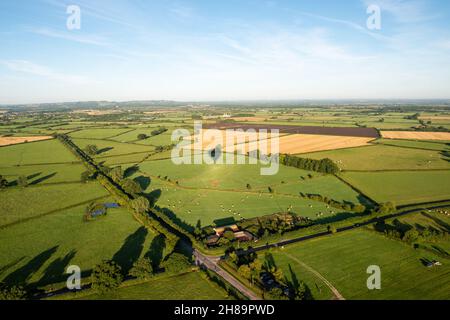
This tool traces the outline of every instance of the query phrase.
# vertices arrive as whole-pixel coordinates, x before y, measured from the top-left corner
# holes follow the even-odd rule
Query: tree
[[[402,239],[404,241],[411,244],[412,243],[416,242],[419,238],[420,237],[420,233],[415,229],[411,229],[406,232],[405,233]]]
[[[148,199],[144,197],[141,196],[131,201],[131,206],[136,213],[143,214],[148,210],[150,209],[150,203]]]
[[[149,137],[145,134],[139,134],[137,137],[138,140],[144,140],[148,138]]]
[[[338,233],[337,232],[337,230],[335,226],[329,225],[327,228],[328,232],[332,234]]]
[[[28,180],[26,176],[22,175],[18,177],[17,182],[18,185],[23,188],[28,186]]]
[[[272,299],[279,300],[287,300],[288,298],[284,293],[282,289],[278,287],[274,287],[269,291],[269,295]]]
[[[100,264],[95,266],[92,272],[91,277],[92,289],[100,293],[104,293],[115,289],[119,287],[123,280],[122,271],[120,267],[115,262],[111,261],[105,261]]]
[[[85,151],[88,155],[93,156],[97,154],[98,153],[98,149],[96,145],[95,145],[90,144],[86,146],[84,150],[85,150]]]
[[[9,184],[7,180],[1,175],[0,176],[0,189],[6,188],[8,185]]]
[[[92,177],[91,173],[89,171],[85,171],[81,173],[80,178],[81,182],[85,183],[91,179]]]
[[[110,172],[110,175],[113,180],[113,181],[118,182],[122,180],[124,176],[124,173],[121,166],[116,166],[118,167],[114,167]]]
[[[133,180],[129,179],[123,179],[121,182],[121,186],[125,192],[129,193],[130,194],[138,194],[142,192],[142,188],[141,188],[140,184]]]
[[[171,273],[178,273],[185,270],[186,269],[190,266],[191,266],[191,262],[189,260],[185,255],[178,253],[174,252],[163,262],[163,266],[165,270]]]
[[[153,269],[151,260],[147,258],[141,258],[136,261],[131,269],[129,273],[130,275],[139,279],[146,279],[150,278],[153,274]]]
[[[250,267],[247,265],[243,265],[238,268],[238,273],[242,276],[247,279],[251,279],[252,273]]]
[[[231,241],[235,239],[234,233],[232,231],[228,230],[223,233],[223,237],[229,241]]]
[[[21,287],[17,286],[9,286],[4,283],[0,283],[0,300],[20,300],[24,299],[26,295],[26,291]]]

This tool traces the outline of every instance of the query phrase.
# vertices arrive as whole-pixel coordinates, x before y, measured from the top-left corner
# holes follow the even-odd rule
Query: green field
[[[47,141],[35,142],[15,145],[4,147],[0,147],[0,167],[35,164],[52,164],[57,163],[78,162],[74,155],[67,149],[57,140],[49,140]]]
[[[123,266],[129,269],[130,264],[140,256],[147,255],[156,255],[164,250],[152,243],[153,235],[149,233],[137,222],[133,219],[131,214],[128,210],[121,208],[108,210],[108,214],[103,218],[89,222],[84,222],[82,218],[86,206],[82,205],[56,212],[50,215],[11,226],[0,230],[0,242],[5,245],[0,246],[0,280],[15,283],[25,282],[29,284],[33,283],[41,286],[58,282],[65,281],[65,268],[69,265],[79,265],[84,276],[97,264],[106,259],[113,259]],[[105,199],[104,202],[111,202],[112,199]]]
[[[80,298],[84,300],[118,300],[122,299],[141,300],[223,300],[230,299],[226,292],[215,284],[208,280],[199,272],[192,272],[162,279],[155,279],[145,283],[121,288],[113,292],[102,295],[96,294]]]
[[[24,188],[11,188],[0,192],[0,203],[2,204],[0,208],[0,226],[7,225],[19,221],[47,214],[59,209],[65,208],[94,199],[107,196],[108,192],[100,185],[95,182],[84,184],[80,183],[76,184],[64,184],[35,186],[31,186]]]
[[[114,128],[109,129],[86,129],[74,132],[70,134],[71,137],[76,138],[85,138],[100,139],[104,139],[112,137],[117,136],[133,129],[128,128],[122,128],[118,129]]]
[[[309,271],[303,264],[318,272],[326,279],[347,299],[450,299],[450,265],[444,261],[442,266],[431,269],[425,267],[419,259],[426,258],[432,260],[439,258],[427,252],[414,249],[410,246],[395,240],[390,240],[374,232],[362,230],[356,230],[292,245],[272,252],[276,265],[282,268],[286,277],[291,278],[289,265],[298,279],[305,281],[314,296],[320,299],[329,299],[333,296],[321,279]],[[368,290],[366,284],[369,275],[365,272],[370,265],[378,265],[381,269],[381,290]]]
[[[450,198],[450,171],[404,171],[400,172],[348,172],[342,174],[343,178],[373,199],[379,202],[385,202],[392,201],[399,205],[430,202],[441,200],[445,200]]]
[[[336,162],[341,169],[346,170],[373,171],[380,170],[419,170],[442,169],[450,169],[450,162],[438,151],[407,148],[401,148],[392,146],[380,145],[371,146],[320,152],[300,155],[303,157],[316,159],[329,158]]]
[[[154,150],[154,147],[134,144],[128,143],[123,143],[112,141],[107,140],[89,139],[73,139],[73,142],[83,149],[88,145],[96,145],[99,150],[97,157],[105,157],[121,155],[125,154],[151,152]]]
[[[23,175],[27,177],[30,185],[53,183],[78,182],[80,181],[80,177],[82,172],[86,171],[86,168],[81,164],[74,164],[68,163],[66,164],[40,165],[13,167],[0,167],[0,174],[4,176],[8,181],[14,183],[19,175]]]

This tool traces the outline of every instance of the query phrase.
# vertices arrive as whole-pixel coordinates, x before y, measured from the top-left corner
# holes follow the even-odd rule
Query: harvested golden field
[[[232,119],[238,122],[262,122],[269,118],[266,117],[237,117]]]
[[[335,136],[325,135],[293,134],[291,135],[280,135],[279,140],[279,153],[295,154],[315,152],[320,151],[339,149],[364,146],[375,138],[361,137]],[[260,144],[263,142],[267,145],[267,153],[271,153],[271,148],[272,138],[269,134],[264,140],[259,137],[256,139],[248,139],[244,133],[236,134],[236,135],[245,140],[245,144],[242,139],[240,144],[236,144],[236,140],[234,141],[236,145],[235,149],[223,147],[224,152],[232,152],[236,149],[240,149],[244,153],[257,149],[263,152],[264,146]],[[202,150],[208,150],[221,143],[218,143],[212,139],[203,139]],[[195,147],[194,145],[194,149],[201,149]]]
[[[398,139],[419,140],[450,140],[450,133],[448,132],[426,132],[406,131],[382,131],[381,133],[383,138],[392,139]]]
[[[295,134],[280,138],[280,153],[295,154],[339,149],[363,146],[367,145],[369,142],[374,140],[374,138],[362,137],[334,136],[326,135]]]
[[[0,137],[0,146],[5,146],[23,143],[26,142],[31,142],[45,140],[51,139],[54,137],[50,136],[26,136],[24,137]]]
[[[419,117],[419,119],[424,120],[435,120],[450,121],[450,116],[421,116],[423,117]]]

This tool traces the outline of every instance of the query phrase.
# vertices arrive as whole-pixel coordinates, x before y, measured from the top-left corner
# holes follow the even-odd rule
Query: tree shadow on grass
[[[140,176],[133,179],[133,180],[139,184],[142,190],[145,190],[149,187],[151,183],[151,179],[148,177],[144,176]]]
[[[73,250],[61,258],[60,257],[52,261],[46,269],[43,276],[40,280],[36,282],[36,286],[41,286],[61,282],[67,279],[67,275],[65,273],[66,268],[69,264],[71,260],[75,257],[77,251]]]
[[[1,267],[0,268],[0,276],[4,273],[9,269],[20,263],[21,261],[25,259],[24,255],[23,257],[17,259],[12,262],[5,265]]]
[[[124,242],[122,246],[114,255],[112,259],[115,262],[120,266],[121,266],[123,274],[127,275],[133,264],[137,260],[138,260],[143,250],[143,246],[148,232],[145,227],[140,227],[132,234],[127,237]]]
[[[432,220],[433,221],[445,230],[445,231],[450,232],[450,225],[444,221],[427,213],[424,213],[423,211],[422,215]]]
[[[53,173],[52,173],[48,175],[41,177],[31,182],[30,185],[35,185],[45,181],[46,180],[47,180],[53,177],[58,173],[55,172]]]
[[[139,171],[139,167],[138,165],[134,165],[132,166],[131,166],[126,169],[125,168],[124,174],[124,178],[126,178],[130,177]]]
[[[155,208],[171,219],[174,223],[190,233],[194,232],[195,228],[191,225],[183,220],[182,220],[171,210],[167,208],[161,208],[157,206]]]
[[[32,276],[44,265],[46,261],[50,259],[53,254],[57,251],[58,247],[59,246],[55,246],[51,248],[44,251],[28,261],[25,265],[18,269],[14,271],[6,277],[5,277],[3,281],[8,284],[13,285],[27,285]]]
[[[154,269],[154,270],[158,270],[162,261],[164,257],[164,251],[166,247],[166,239],[164,235],[160,234],[158,234],[152,241],[148,251],[145,255],[145,257],[150,259],[152,261],[152,265]]]
[[[106,147],[101,149],[100,149],[97,151],[97,155],[99,155],[107,152],[115,148],[113,147]]]
[[[162,193],[163,192],[159,189],[156,189],[147,194],[143,194],[149,201],[151,206],[154,207],[159,199]]]

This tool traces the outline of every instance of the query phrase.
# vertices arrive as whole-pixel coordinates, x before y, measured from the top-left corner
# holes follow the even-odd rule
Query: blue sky
[[[169,0],[92,1],[22,0],[1,0],[0,5],[0,103],[23,103],[92,100],[141,100],[145,99],[198,100],[304,99],[391,98],[450,98],[450,2],[433,0],[220,0],[175,1]],[[374,4],[381,8],[381,30],[370,30],[366,27],[367,7]],[[81,30],[67,30],[67,5],[78,5],[81,10]]]

